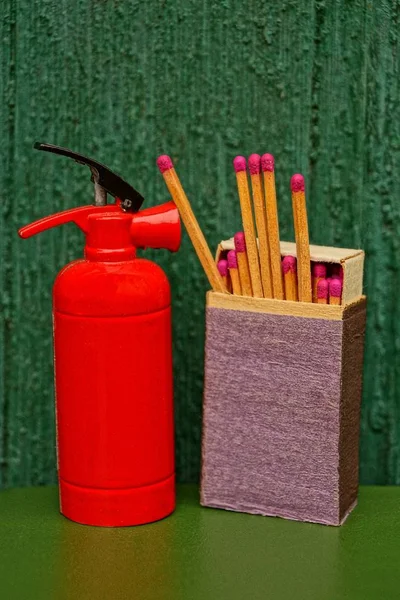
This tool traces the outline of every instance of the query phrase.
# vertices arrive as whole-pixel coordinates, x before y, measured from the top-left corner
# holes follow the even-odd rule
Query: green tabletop
[[[172,516],[158,523],[134,528],[111,529],[82,526],[69,521],[58,513],[57,487],[16,489],[0,492],[0,598],[5,600],[36,599],[117,600],[121,599],[196,600],[243,599],[247,600],[291,598],[296,599],[387,599],[400,597],[400,487],[365,487],[360,490],[359,505],[341,528],[330,527],[203,508],[198,505],[198,487],[185,485],[178,488],[178,508]]]

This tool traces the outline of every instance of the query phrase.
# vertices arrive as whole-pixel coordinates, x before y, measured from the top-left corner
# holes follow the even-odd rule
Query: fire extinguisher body
[[[61,511],[66,517],[84,524],[108,526],[136,525],[161,519],[171,513],[175,506],[173,400],[170,289],[166,275],[156,264],[145,259],[135,258],[118,262],[83,260],[72,262],[62,270],[56,279],[53,292],[53,304],[57,445]]]

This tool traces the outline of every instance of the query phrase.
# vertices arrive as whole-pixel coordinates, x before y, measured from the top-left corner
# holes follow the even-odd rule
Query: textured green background
[[[59,268],[82,253],[82,235],[71,225],[24,242],[16,237],[16,227],[54,211],[91,202],[91,187],[86,169],[62,158],[43,155],[30,149],[37,139],[71,147],[96,157],[120,172],[146,196],[148,206],[169,198],[154,161],[159,153],[170,152],[211,247],[240,227],[239,208],[231,162],[236,153],[273,152],[276,158],[282,238],[292,238],[288,182],[292,172],[303,171],[307,180],[311,238],[313,242],[363,248],[367,251],[365,287],[369,302],[361,450],[361,474],[363,483],[400,483],[399,353],[400,337],[399,269],[400,187],[399,29],[400,5],[396,0],[318,1],[150,0],[146,2],[127,0],[3,0],[1,25],[0,220],[1,267],[0,272],[1,316],[0,365],[0,486],[54,482],[55,474],[51,330],[51,284]],[[160,251],[156,259],[167,271],[174,289],[174,339],[178,474],[184,482],[198,477],[202,382],[204,293],[208,287],[186,235],[180,252],[176,257]]]

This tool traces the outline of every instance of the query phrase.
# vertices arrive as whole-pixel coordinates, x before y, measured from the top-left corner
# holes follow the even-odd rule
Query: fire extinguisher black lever
[[[92,174],[91,178],[95,185],[96,195],[96,204],[106,204],[106,192],[114,197],[120,199],[122,209],[128,212],[138,212],[144,200],[141,194],[117,174],[104,165],[95,160],[65,148],[49,144],[36,142],[34,145],[34,149],[50,152],[68,157],[79,163],[89,167]]]

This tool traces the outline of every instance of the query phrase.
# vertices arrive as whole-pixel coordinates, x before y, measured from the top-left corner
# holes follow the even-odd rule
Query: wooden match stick
[[[312,269],[312,300],[315,304],[317,301],[317,287],[319,279],[325,279],[327,274],[327,269],[325,264],[321,263],[314,263]]]
[[[291,301],[298,301],[297,274],[296,258],[293,256],[285,256],[282,261],[282,266],[284,282],[285,294],[285,299]]]
[[[173,165],[171,158],[164,154],[157,159],[157,164],[172,197],[179,211],[182,220],[185,226],[204,271],[213,290],[218,292],[225,293],[227,292],[212,255],[192,209],[189,201],[182,187]]]
[[[317,288],[317,303],[320,304],[327,304],[328,302],[328,292],[329,294],[328,287],[329,289],[328,283],[326,279],[321,279],[318,281]]]
[[[219,272],[223,281],[225,287],[227,291],[230,291],[230,282],[229,277],[228,264],[227,260],[223,259],[222,259],[218,261],[217,266]]]
[[[259,244],[258,245],[260,263],[261,277],[264,297],[269,298],[273,298],[273,292],[270,259],[270,254],[267,225],[262,186],[261,171],[261,157],[257,154],[252,154],[248,160],[252,188],[254,211]]]
[[[243,227],[245,235],[252,290],[254,297],[263,297],[263,290],[261,281],[258,250],[252,214],[250,195],[247,177],[246,160],[243,156],[236,156],[233,162],[236,175],[238,191],[241,209]]]
[[[233,294],[238,295],[242,295],[242,292],[240,278],[238,268],[237,258],[235,250],[230,250],[227,255],[227,259],[229,270],[230,277],[232,285]]]
[[[284,293],[282,277],[280,244],[278,215],[276,193],[274,166],[274,157],[270,154],[264,154],[261,158],[261,166],[263,173],[265,201],[266,217],[270,255],[273,295],[274,299],[284,299]]]
[[[342,281],[338,278],[332,278],[329,283],[329,304],[334,305],[340,305],[341,303],[342,287]]]
[[[298,288],[299,302],[312,302],[311,268],[308,227],[305,193],[304,177],[300,174],[294,174],[291,179],[292,200],[297,256]]]
[[[242,291],[242,295],[247,296],[252,296],[252,292],[251,281],[248,263],[246,248],[245,236],[243,232],[237,232],[234,237],[234,241],[239,273]]]

